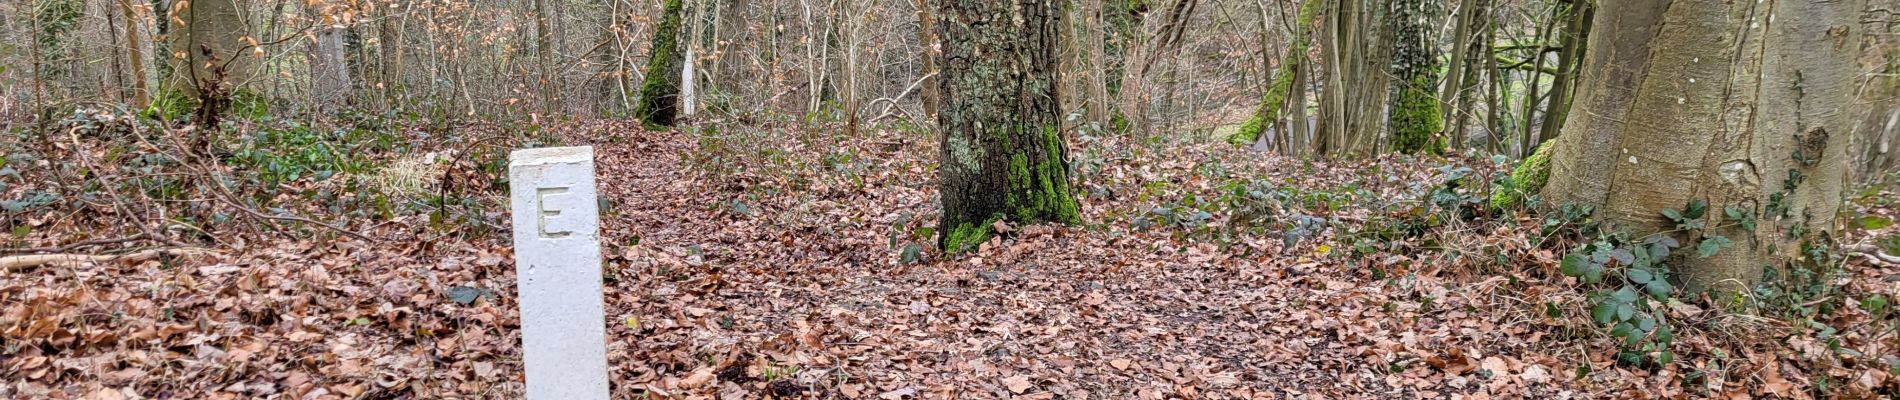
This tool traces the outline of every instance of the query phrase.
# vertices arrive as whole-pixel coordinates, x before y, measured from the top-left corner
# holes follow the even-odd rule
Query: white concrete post
[[[607,368],[597,193],[592,147],[563,147],[519,150],[510,154],[510,191],[520,313],[528,400],[608,399],[609,395]]]
[[[693,48],[689,45],[685,52],[685,61],[682,71],[681,91],[680,98],[683,111],[683,115],[691,117],[695,114],[697,104],[695,90],[695,71],[696,58]]]

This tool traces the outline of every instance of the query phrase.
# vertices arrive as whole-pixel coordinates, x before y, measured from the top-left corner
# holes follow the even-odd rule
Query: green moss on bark
[[[1078,201],[1070,193],[1066,163],[1063,159],[1062,141],[1053,127],[1046,127],[1042,130],[1042,159],[1032,161],[1026,153],[1011,154],[1007,180],[1011,187],[1005,200],[1005,205],[1013,215],[1015,221],[1028,224],[1048,222],[1065,223],[1076,223],[1080,221]]]
[[[1499,209],[1506,209],[1518,206],[1531,194],[1539,192],[1548,181],[1550,170],[1549,162],[1551,150],[1556,142],[1551,140],[1538,147],[1531,156],[1519,163],[1512,173],[1510,186],[1494,192],[1490,201],[1492,206]]]
[[[1282,59],[1285,67],[1275,71],[1267,92],[1263,96],[1260,106],[1228,141],[1234,144],[1247,144],[1258,140],[1259,136],[1271,120],[1278,118],[1294,85],[1294,77],[1300,64],[1298,57],[1305,57],[1310,46],[1304,27],[1310,26],[1313,19],[1320,9],[1323,2],[1316,0],[1305,0],[1297,17],[1296,26],[1303,28],[1296,31],[1296,36],[1293,44]]]
[[[1261,105],[1228,141],[1234,144],[1246,144],[1256,142],[1270,119],[1277,119],[1285,104],[1293,82],[1292,65],[1277,72],[1269,90],[1263,98]],[[1300,54],[1304,52],[1304,42],[1296,47],[1301,48]]]
[[[681,78],[680,71],[683,62],[678,40],[682,15],[682,0],[666,0],[663,18],[653,40],[639,99],[632,114],[650,126],[673,126],[678,113]]]
[[[1430,90],[1433,80],[1429,73],[1421,73],[1414,76],[1410,82],[1398,90],[1395,106],[1391,112],[1390,125],[1394,150],[1407,154],[1427,153],[1440,154],[1444,150],[1441,141],[1434,138],[1436,134],[1442,127],[1439,101]]]

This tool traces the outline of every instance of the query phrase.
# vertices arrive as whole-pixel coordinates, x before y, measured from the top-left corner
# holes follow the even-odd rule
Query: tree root
[[[167,248],[145,250],[132,253],[116,255],[54,254],[44,254],[22,255],[0,257],[0,271],[11,271],[25,269],[45,265],[75,265],[87,263],[126,262],[137,262],[155,259],[163,255],[182,256],[197,256],[214,255],[219,253],[208,249],[196,248]]]

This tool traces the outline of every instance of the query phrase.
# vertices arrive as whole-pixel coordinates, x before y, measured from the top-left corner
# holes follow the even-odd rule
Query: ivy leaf
[[[1667,351],[1663,351],[1657,358],[1658,364],[1669,364],[1673,361],[1674,357],[1673,352]]]
[[[901,255],[901,261],[905,264],[913,264],[917,262],[921,259],[921,255],[922,247],[915,243],[909,243],[903,249]]]
[[[1626,303],[1617,305],[1617,317],[1614,319],[1621,321],[1629,321],[1635,314],[1635,310],[1632,305]]]
[[[1650,243],[1649,250],[1650,256],[1654,259],[1660,260],[1668,257],[1671,252],[1670,248],[1672,247],[1660,242]]]
[[[1656,319],[1645,316],[1638,319],[1637,328],[1646,333],[1654,330],[1657,325]]]
[[[1601,282],[1604,269],[1601,264],[1590,263],[1586,265],[1583,278],[1584,277],[1585,282],[1594,284]]]
[[[1704,217],[1708,206],[1706,201],[1701,199],[1695,199],[1690,201],[1682,214],[1686,219],[1700,219]]]
[[[1635,261],[1635,257],[1632,251],[1626,248],[1618,248],[1610,252],[1610,257],[1616,260],[1623,265],[1632,265]]]
[[[463,286],[457,286],[448,289],[447,294],[450,300],[461,305],[469,305],[484,297],[493,297],[492,293],[485,289],[475,287]]]
[[[1728,218],[1736,220],[1740,220],[1745,218],[1744,215],[1745,211],[1742,208],[1734,206],[1729,206],[1724,209],[1726,214]]]
[[[1680,212],[1674,209],[1670,208],[1665,208],[1662,212],[1663,215],[1672,221],[1679,222],[1683,221],[1684,218]]]
[[[1716,254],[1722,249],[1732,245],[1729,239],[1723,236],[1715,235],[1711,235],[1704,238],[1697,247],[1699,258],[1708,258]]]
[[[1592,247],[1596,248],[1591,255],[1591,261],[1596,264],[1603,264],[1608,262],[1611,258],[1611,246],[1604,242],[1600,242]]]
[[[1610,332],[1611,336],[1622,337],[1631,337],[1634,329],[1635,328],[1626,322],[1622,322],[1615,325]]]

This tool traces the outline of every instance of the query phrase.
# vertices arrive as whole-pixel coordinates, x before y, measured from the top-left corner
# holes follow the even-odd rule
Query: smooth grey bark
[[[1765,266],[1780,266],[1798,257],[1802,242],[1827,239],[1842,201],[1847,135],[1853,122],[1846,109],[1854,95],[1859,36],[1857,17],[1865,0],[1765,3],[1706,0],[1605,0],[1598,4],[1574,108],[1553,150],[1549,182],[1542,192],[1547,206],[1575,203],[1597,205],[1601,220],[1640,235],[1674,229],[1659,212],[1702,199],[1709,203],[1708,234],[1729,237],[1735,246],[1706,259],[1685,253],[1677,263],[1680,280],[1691,292],[1709,289],[1741,291],[1760,283]],[[1735,206],[1762,216],[1753,231],[1744,230],[1722,211]]]
[[[235,0],[196,0],[178,10],[173,21],[182,21],[185,25],[170,27],[169,32],[172,72],[171,78],[166,84],[166,89],[193,99],[201,88],[210,83],[216,76],[208,67],[212,67],[210,60],[215,59],[223,77],[222,83],[228,88],[237,88],[253,79],[259,61],[248,42],[242,39],[250,32],[245,23],[244,10]]]
[[[305,5],[306,16],[316,23],[312,29],[312,38],[314,42],[309,44],[307,56],[310,69],[310,99],[316,111],[325,113],[337,110],[348,101],[354,88],[345,56],[344,30],[338,24],[326,19],[334,17],[319,5]]]

